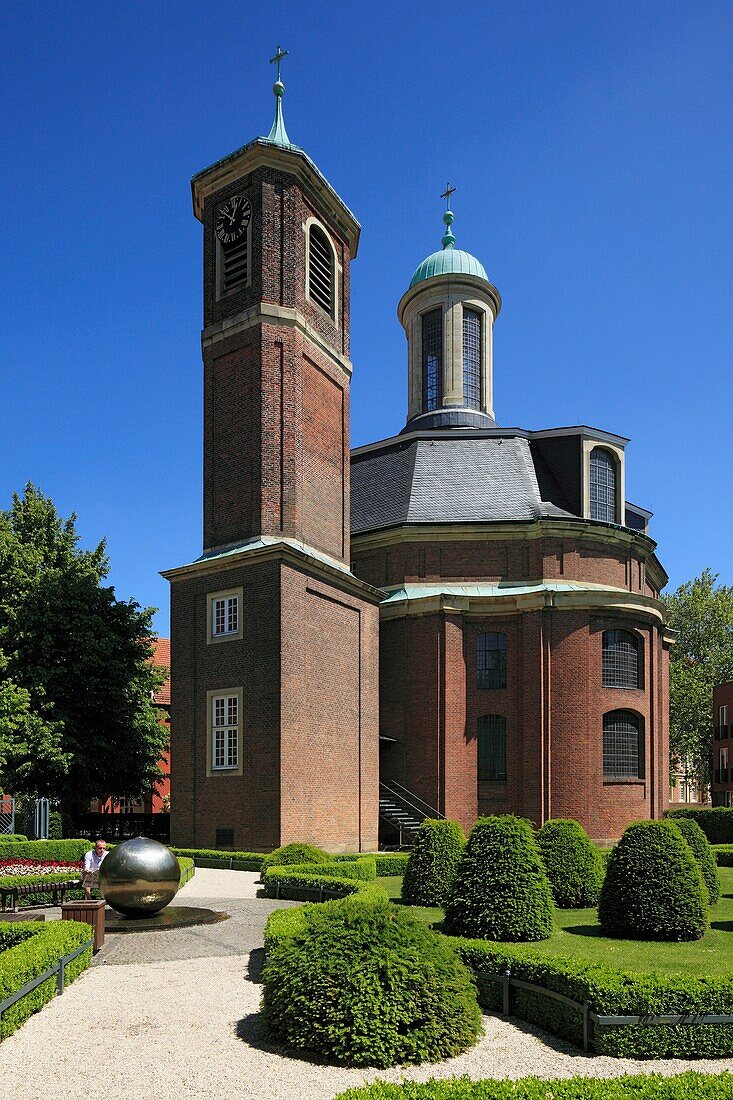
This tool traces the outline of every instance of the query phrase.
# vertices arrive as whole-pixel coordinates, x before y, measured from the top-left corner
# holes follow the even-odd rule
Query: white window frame
[[[720,727],[726,726],[728,725],[727,716],[727,705],[720,705],[718,709],[718,723]]]
[[[207,644],[242,639],[243,589],[240,587],[211,593],[207,597]],[[229,601],[235,601],[237,626],[235,630],[227,629],[218,633],[215,629],[217,610],[217,605],[223,603],[225,620],[229,615]]]
[[[207,776],[230,775],[242,775],[243,688],[237,687],[208,691],[206,696],[207,716]],[[222,754],[218,757],[218,747],[222,748]],[[232,721],[232,709],[236,711]],[[220,722],[220,715],[224,720]]]

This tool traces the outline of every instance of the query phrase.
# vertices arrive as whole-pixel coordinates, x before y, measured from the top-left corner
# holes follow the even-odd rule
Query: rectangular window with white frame
[[[208,775],[221,773],[242,774],[242,688],[233,688],[219,691],[211,691],[207,693]]]
[[[208,594],[207,633],[207,640],[210,643],[242,638],[242,588]]]
[[[719,708],[719,726],[723,727],[727,725],[727,705],[721,705]]]

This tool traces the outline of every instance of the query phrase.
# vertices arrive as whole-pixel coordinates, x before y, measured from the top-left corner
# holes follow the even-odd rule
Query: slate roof
[[[529,521],[542,517],[572,517],[572,513],[542,497],[528,439],[517,436],[458,438],[446,436],[412,438],[353,456],[351,466],[351,530],[353,535],[406,523],[467,523]]]

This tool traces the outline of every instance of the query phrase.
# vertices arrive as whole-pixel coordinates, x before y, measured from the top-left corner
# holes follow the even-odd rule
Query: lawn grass
[[[701,940],[691,943],[665,943],[607,938],[601,934],[595,909],[571,910],[556,910],[560,930],[546,941],[526,945],[526,950],[538,955],[561,956],[620,967],[627,971],[701,976],[708,975],[730,975],[733,968],[733,868],[720,867],[721,899],[711,910],[711,927]],[[443,916],[441,909],[413,907],[413,912],[439,931]],[[399,877],[377,879],[393,900],[399,901],[402,881]]]

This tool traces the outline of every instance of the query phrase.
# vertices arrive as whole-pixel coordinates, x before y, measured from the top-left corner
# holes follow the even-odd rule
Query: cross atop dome
[[[445,191],[441,194],[441,198],[446,198],[446,210],[443,216],[443,220],[446,227],[446,232],[442,239],[443,248],[453,248],[455,243],[455,237],[452,231],[451,227],[454,220],[454,214],[450,207],[451,197],[457,189],[448,183]]]

